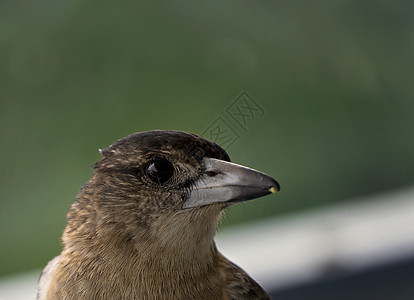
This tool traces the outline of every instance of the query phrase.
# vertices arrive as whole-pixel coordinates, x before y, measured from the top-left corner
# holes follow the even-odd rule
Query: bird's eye
[[[153,181],[158,184],[162,184],[168,181],[174,174],[174,168],[172,164],[167,160],[162,158],[158,158],[151,161],[147,166],[145,170],[147,177]]]

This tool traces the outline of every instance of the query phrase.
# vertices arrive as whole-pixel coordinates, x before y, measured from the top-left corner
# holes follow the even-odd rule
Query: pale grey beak
[[[212,158],[204,158],[204,162],[205,169],[201,177],[195,183],[188,198],[183,204],[182,209],[198,207],[220,202],[240,202],[264,196],[279,191],[280,187],[277,181],[268,175],[256,170],[243,166],[229,162]]]

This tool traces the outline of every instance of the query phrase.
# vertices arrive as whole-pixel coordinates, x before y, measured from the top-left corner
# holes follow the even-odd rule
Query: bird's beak
[[[195,183],[188,198],[183,204],[182,209],[198,207],[221,202],[240,202],[264,196],[279,191],[280,187],[277,181],[268,175],[256,170],[243,166],[229,162],[212,158],[204,158],[204,163],[205,169],[201,177]]]

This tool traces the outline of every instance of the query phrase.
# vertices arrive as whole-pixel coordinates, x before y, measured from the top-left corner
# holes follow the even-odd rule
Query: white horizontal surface
[[[330,267],[339,267],[351,270],[390,261],[414,254],[414,189],[375,196],[325,208],[284,217],[266,222],[244,225],[221,233],[216,239],[219,250],[226,256],[236,263],[267,288],[278,288],[300,282],[311,280],[321,274]]]
[[[36,293],[37,280],[42,270],[38,270],[36,271],[32,271],[4,278],[0,278],[0,300],[26,300],[35,299]]]
[[[220,233],[216,238],[218,248],[223,254],[244,269],[254,278],[261,283],[268,289],[274,289],[313,279],[321,274],[331,266],[353,269],[361,268],[400,258],[414,254],[414,188],[404,191],[368,197],[349,203],[283,217],[269,221],[245,225],[235,228],[227,229]],[[0,279],[0,300],[34,299],[37,280],[41,270],[6,278]]]

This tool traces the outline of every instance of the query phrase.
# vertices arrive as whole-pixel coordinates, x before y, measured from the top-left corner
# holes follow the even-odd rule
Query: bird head
[[[94,165],[94,176],[81,193],[83,198],[91,199],[101,226],[114,229],[121,235],[126,234],[134,240],[140,232],[140,238],[161,240],[168,244],[184,236],[197,241],[200,231],[213,237],[221,211],[233,203],[239,202],[263,196],[279,190],[279,184],[271,177],[258,171],[232,163],[226,151],[216,144],[193,134],[183,132],[155,130],[156,131],[141,132],[132,134],[101,151],[102,159]],[[196,229],[200,230],[193,234]]]

